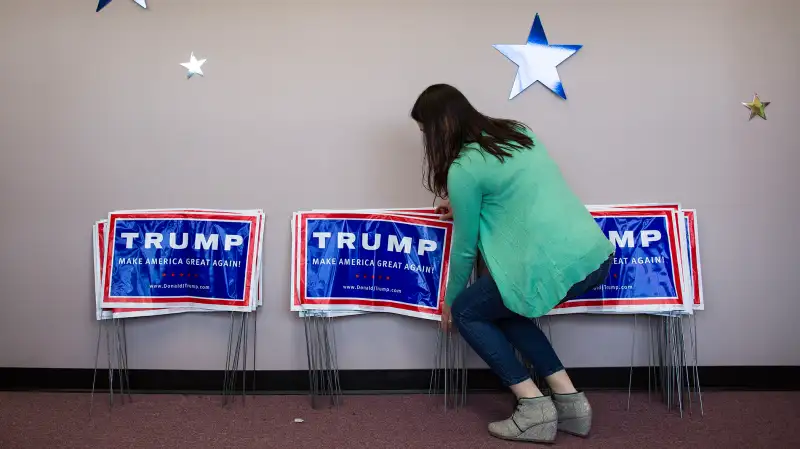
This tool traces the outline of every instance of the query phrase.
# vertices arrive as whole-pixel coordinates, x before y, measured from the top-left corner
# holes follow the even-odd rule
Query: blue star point
[[[96,12],[99,12],[109,4],[113,0],[99,0]],[[143,8],[147,9],[146,0],[133,0]]]
[[[521,45],[509,44],[496,44],[492,46],[518,66],[516,76],[510,93],[509,100],[513,98],[538,81],[565,100],[566,94],[556,68],[561,63],[582,48],[582,45],[555,45],[549,44],[540,19],[537,13],[530,31],[527,42]]]

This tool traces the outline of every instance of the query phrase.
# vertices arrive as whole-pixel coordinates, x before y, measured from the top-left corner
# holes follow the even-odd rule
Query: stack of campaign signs
[[[440,220],[431,208],[349,211],[315,211],[294,213],[292,221],[292,261],[291,310],[302,314],[312,311],[321,311],[331,317],[353,315],[368,312],[388,312],[428,319],[439,319],[444,299],[452,234],[452,222]]]
[[[432,208],[343,211],[319,210],[294,213],[292,221],[292,247],[291,310],[301,314],[321,314],[332,317],[354,315],[370,312],[387,312],[440,321],[446,286],[453,226],[451,222],[440,220]],[[586,206],[602,230],[617,248],[610,274],[603,284],[582,296],[558,306],[551,314],[597,313],[612,314],[689,314],[704,308],[696,213],[677,204],[645,204],[635,205]]]
[[[97,320],[214,311],[251,312],[261,305],[261,252],[265,214],[260,210],[163,209],[159,210],[132,210],[111,212],[106,220],[97,221],[93,227],[93,244],[96,310]]]

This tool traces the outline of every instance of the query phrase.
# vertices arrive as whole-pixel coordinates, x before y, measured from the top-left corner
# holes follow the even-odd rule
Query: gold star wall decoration
[[[765,108],[771,103],[767,101],[761,101],[758,95],[754,93],[754,99],[750,102],[743,102],[742,104],[750,110],[750,114],[749,121],[756,116],[758,116],[765,120],[767,119],[765,112]]]

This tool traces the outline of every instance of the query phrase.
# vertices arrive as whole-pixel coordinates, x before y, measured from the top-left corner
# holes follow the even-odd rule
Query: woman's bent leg
[[[462,336],[514,393],[518,398],[518,404],[512,416],[506,420],[490,423],[488,430],[495,437],[512,440],[550,443],[555,439],[557,428],[557,411],[551,397],[543,397],[532,381],[526,369],[516,357],[511,344],[497,325],[497,321],[514,315],[504,305],[494,282],[489,276],[481,278],[456,298],[452,308],[452,317]]]
[[[548,384],[553,392],[557,394],[570,394],[576,391],[552,345],[543,332],[534,321],[520,316],[516,316],[499,322],[500,327],[506,337],[520,352],[524,357],[532,363],[535,370]]]
[[[505,386],[511,387],[517,397],[535,397],[542,395],[530,379],[529,373],[516,357],[513,347],[496,322],[511,313],[503,304],[493,280],[489,276],[480,278],[460,294],[454,301],[451,312],[453,320],[465,340],[501,379]]]

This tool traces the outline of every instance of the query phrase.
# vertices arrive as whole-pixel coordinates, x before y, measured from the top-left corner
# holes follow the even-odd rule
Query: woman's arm
[[[451,306],[454,300],[465,288],[475,263],[479,233],[479,227],[482,198],[482,192],[479,184],[472,175],[460,164],[456,163],[451,166],[448,176],[448,193],[454,221],[454,233],[452,241],[448,282],[445,301],[447,305]]]

